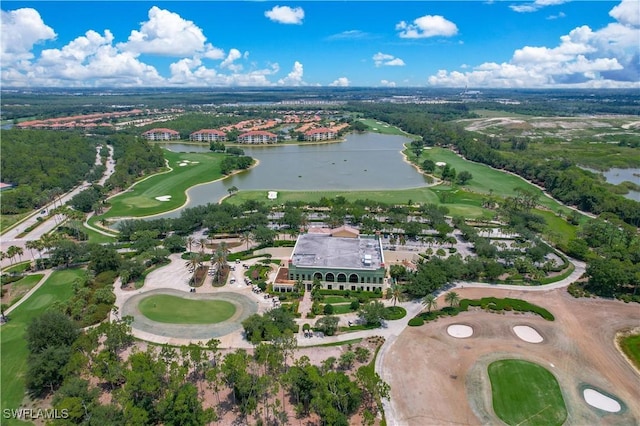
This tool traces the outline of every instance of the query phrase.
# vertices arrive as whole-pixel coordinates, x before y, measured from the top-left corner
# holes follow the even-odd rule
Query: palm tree
[[[445,295],[445,301],[450,304],[451,307],[458,306],[460,301],[460,297],[459,296],[456,292],[453,291],[449,292]]]
[[[216,250],[212,259],[216,266],[216,282],[220,284],[221,278],[224,274],[226,268],[227,260],[227,252],[226,245],[221,243]]]
[[[246,249],[248,252],[249,248],[249,244],[251,240],[251,235],[249,232],[245,232],[241,234],[240,238],[242,243],[246,243]]]
[[[198,244],[200,247],[200,253],[203,254],[204,254],[205,249],[207,244],[207,239],[205,238],[201,238],[198,240]]]
[[[200,255],[193,252],[185,264],[186,267],[193,273],[192,280],[194,287],[195,285],[196,273],[198,269],[202,264],[202,259]]]
[[[400,286],[396,284],[394,284],[391,288],[391,299],[393,302],[393,306],[395,307],[397,302],[402,296],[402,290]]]
[[[422,300],[422,302],[426,307],[429,313],[432,309],[438,308],[437,307],[437,302],[436,298],[433,294],[429,293]]]
[[[186,242],[187,248],[190,253],[192,250],[192,246],[196,241],[194,237],[193,236],[189,236],[188,238],[187,236]]]

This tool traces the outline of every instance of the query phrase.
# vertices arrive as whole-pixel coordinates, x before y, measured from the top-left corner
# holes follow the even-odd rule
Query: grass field
[[[407,133],[396,127],[383,122],[378,121],[374,119],[359,119],[359,121],[366,125],[370,131],[377,133],[391,135],[400,135],[408,137],[417,137]]]
[[[556,379],[548,370],[536,364],[521,360],[508,359],[494,362],[489,365],[488,372],[491,384],[493,407],[497,416],[506,423],[510,425],[528,426],[537,425],[545,426],[562,425],[568,416],[560,388]]]
[[[185,324],[211,324],[221,322],[231,318],[236,310],[235,306],[230,302],[219,300],[192,300],[170,295],[152,295],[141,300],[138,306],[142,314],[154,321],[166,323]]]
[[[53,303],[69,299],[73,293],[72,284],[74,280],[82,275],[85,271],[74,269],[54,271],[49,278],[31,297],[9,314],[9,322],[1,326],[0,349],[2,362],[0,364],[1,378],[1,409],[18,409],[25,395],[25,384],[24,377],[26,373],[28,352],[24,335],[27,327],[31,320],[41,314]],[[17,420],[3,419],[2,424],[11,425],[26,424]]]
[[[626,354],[636,367],[640,369],[640,334],[635,334],[637,335],[632,335],[621,338],[619,342],[622,349],[625,354]]]
[[[103,218],[128,217],[141,217],[160,213],[172,210],[181,206],[187,201],[186,190],[195,185],[216,180],[222,177],[220,170],[220,164],[225,154],[207,153],[177,153],[169,151],[164,151],[165,157],[173,170],[167,173],[157,174],[139,182],[128,191],[109,200],[111,207],[104,215],[99,216],[96,220]],[[155,197],[170,196],[169,201],[159,201]],[[186,161],[190,161],[184,166],[180,166]]]
[[[42,274],[33,274],[31,275],[27,275],[15,282],[11,283],[11,287],[10,294],[11,300],[9,304],[12,305],[16,303],[41,280],[44,275]]]
[[[0,236],[5,232],[13,227],[17,223],[33,212],[31,211],[23,213],[11,215],[7,214],[0,215]],[[0,204],[1,202],[1,195],[0,197]]]

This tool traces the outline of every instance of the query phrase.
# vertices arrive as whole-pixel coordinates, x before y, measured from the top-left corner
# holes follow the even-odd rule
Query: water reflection
[[[429,178],[417,172],[415,168],[404,161],[400,152],[408,139],[404,137],[365,133],[366,134],[349,134],[344,142],[323,144],[262,146],[242,146],[246,154],[259,160],[260,164],[251,170],[229,177],[221,181],[200,185],[192,188],[187,192],[189,197],[188,207],[217,201],[228,193],[227,189],[234,185],[241,190],[350,190],[403,189],[423,186],[429,182]],[[182,152],[208,152],[208,146],[173,143],[161,145],[173,151]],[[175,217],[179,215],[179,211],[162,215],[166,217]]]

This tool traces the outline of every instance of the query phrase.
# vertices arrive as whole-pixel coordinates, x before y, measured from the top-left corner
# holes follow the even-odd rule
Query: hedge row
[[[549,321],[554,321],[554,316],[547,310],[541,307],[519,299],[487,297],[480,299],[462,299],[458,307],[445,307],[441,309],[428,312],[422,312],[408,322],[410,326],[419,326],[426,322],[432,321],[442,316],[456,316],[458,313],[468,311],[469,306],[476,307],[481,307],[482,309],[494,311],[507,311],[530,312],[534,313]]]
[[[501,299],[493,297],[487,297],[478,300],[464,299],[460,302],[460,310],[466,311],[469,306],[474,306],[496,311],[508,311],[531,312],[536,314],[549,321],[554,321],[554,316],[547,310],[539,306],[535,305],[523,300],[507,298]]]

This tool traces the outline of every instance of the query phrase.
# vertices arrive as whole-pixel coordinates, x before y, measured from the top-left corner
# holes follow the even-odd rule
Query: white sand
[[[447,333],[451,336],[457,338],[465,338],[469,337],[473,335],[473,328],[469,326],[465,325],[457,324],[452,324],[447,329]]]
[[[169,201],[172,197],[171,195],[166,195],[164,196],[160,196],[154,198],[157,200],[163,202]]]
[[[372,130],[376,131],[379,129],[377,128],[372,128]]]
[[[436,162],[436,164],[435,162],[436,166],[441,167],[443,167],[448,163],[444,162]]]
[[[540,343],[544,340],[542,336],[533,328],[529,326],[514,326],[513,329],[516,335],[521,339],[527,342],[532,343]]]
[[[180,163],[179,166],[182,167],[189,165],[186,163]]]
[[[593,389],[588,388],[583,391],[583,395],[586,402],[590,405],[599,409],[609,412],[619,412],[621,409],[621,405],[615,400]]]

